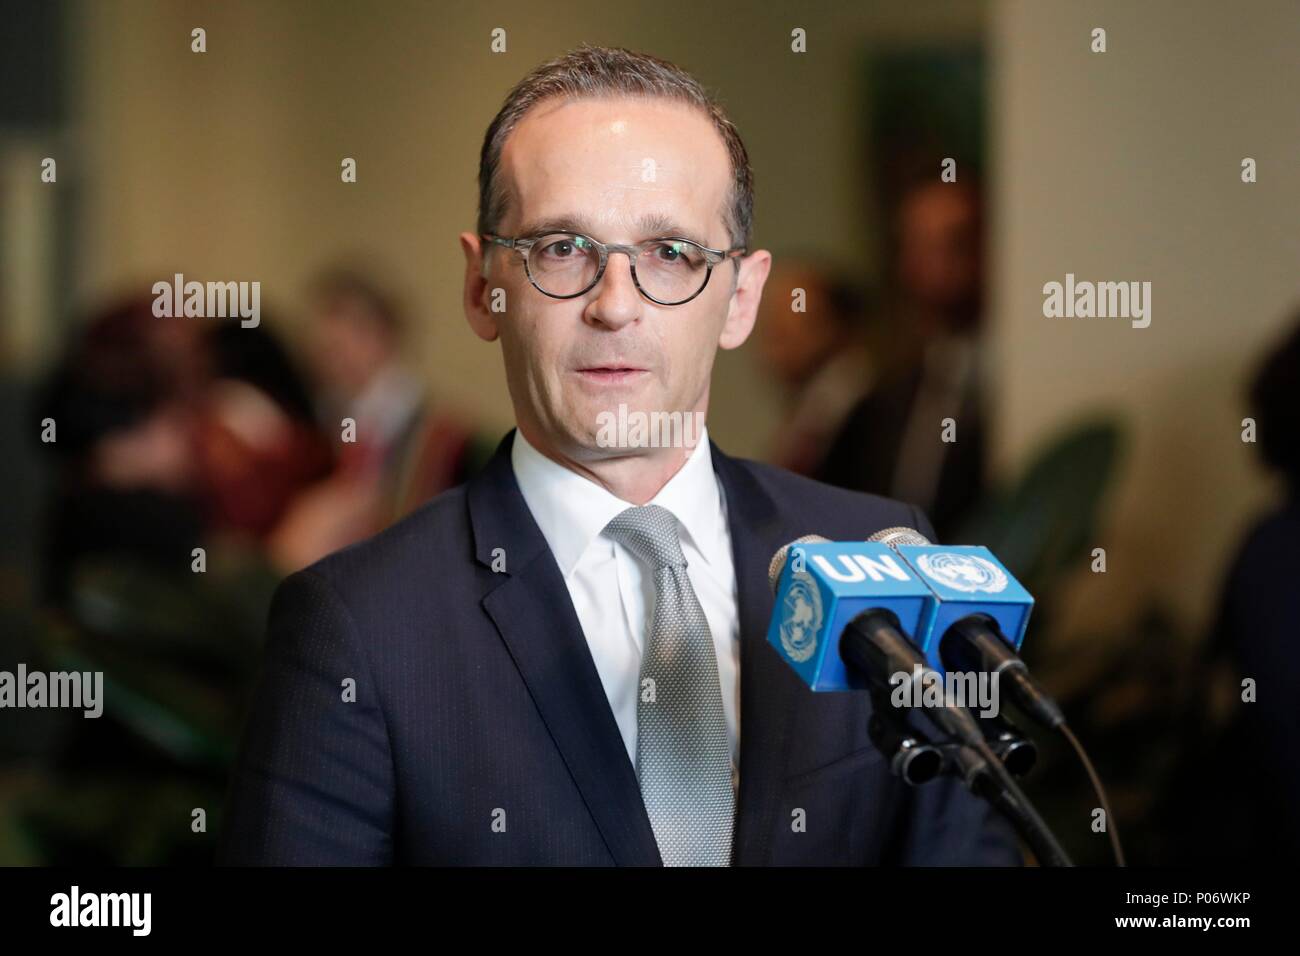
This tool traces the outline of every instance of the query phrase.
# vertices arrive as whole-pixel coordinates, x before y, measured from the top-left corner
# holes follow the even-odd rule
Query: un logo
[[[816,650],[818,633],[823,621],[822,601],[816,582],[805,572],[797,572],[791,576],[791,584],[783,599],[780,635],[783,648],[791,661],[798,663],[808,660]]]
[[[937,582],[959,592],[968,593],[978,592],[997,593],[1007,588],[1008,576],[998,565],[980,556],[946,552],[935,554],[924,554],[917,559],[917,567],[925,574]]]

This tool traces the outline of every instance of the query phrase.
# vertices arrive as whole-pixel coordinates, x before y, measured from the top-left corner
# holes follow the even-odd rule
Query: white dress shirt
[[[638,694],[641,658],[654,604],[654,575],[631,552],[601,532],[611,519],[633,505],[538,452],[516,428],[512,449],[512,466],[524,500],[550,547],[566,584],[628,754],[635,769]],[[688,576],[707,619],[714,645],[731,754],[733,785],[738,787],[739,691],[739,626],[736,584],[724,492],[713,468],[707,430],[702,428],[700,441],[681,468],[648,503],[663,506],[678,519]]]

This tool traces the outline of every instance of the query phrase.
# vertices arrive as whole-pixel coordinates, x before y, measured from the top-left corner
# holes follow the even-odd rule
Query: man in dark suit
[[[804,533],[859,540],[886,526],[931,527],[913,506],[843,490],[722,454],[702,428],[715,350],[740,346],[751,331],[772,256],[748,249],[753,184],[740,136],[695,80],[665,61],[623,50],[583,48],[540,67],[514,89],[488,131],[481,159],[479,229],[460,237],[466,256],[465,307],[470,326],[483,340],[500,340],[517,423],[482,474],[381,533],[286,579],[273,604],[264,666],[232,787],[219,858],[225,862],[289,864],[720,865],[1015,864],[1020,858],[1011,830],[956,781],[945,779],[913,791],[893,776],[869,739],[866,694],[812,694],[764,641],[772,604],[766,570],[773,551]]]

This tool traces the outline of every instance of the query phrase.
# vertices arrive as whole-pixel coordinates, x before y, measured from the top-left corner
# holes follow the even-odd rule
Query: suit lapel
[[[481,603],[503,639],[586,805],[618,865],[661,866],[661,859],[635,774],[560,571],[519,490],[510,459],[513,429],[502,441],[489,464],[466,488],[477,561],[491,568],[494,548],[504,549],[507,571],[495,576],[500,580],[484,596]]]
[[[783,523],[773,501],[746,468],[711,444],[714,467],[725,490],[737,585],[737,601],[740,624],[740,782],[733,861],[735,865],[766,865],[788,758],[791,719],[803,686],[767,643],[766,636],[774,599],[768,581],[768,565],[775,550],[807,531],[790,528]]]

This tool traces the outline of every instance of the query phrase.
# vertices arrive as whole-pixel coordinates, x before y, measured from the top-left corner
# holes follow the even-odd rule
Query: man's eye
[[[572,257],[576,250],[575,243],[571,240],[560,240],[550,243],[543,248],[543,253],[553,258],[565,258]]]
[[[662,264],[677,265],[684,267],[695,267],[702,261],[702,257],[694,247],[687,243],[679,242],[667,242],[659,244],[653,248],[652,253],[656,261]]]

